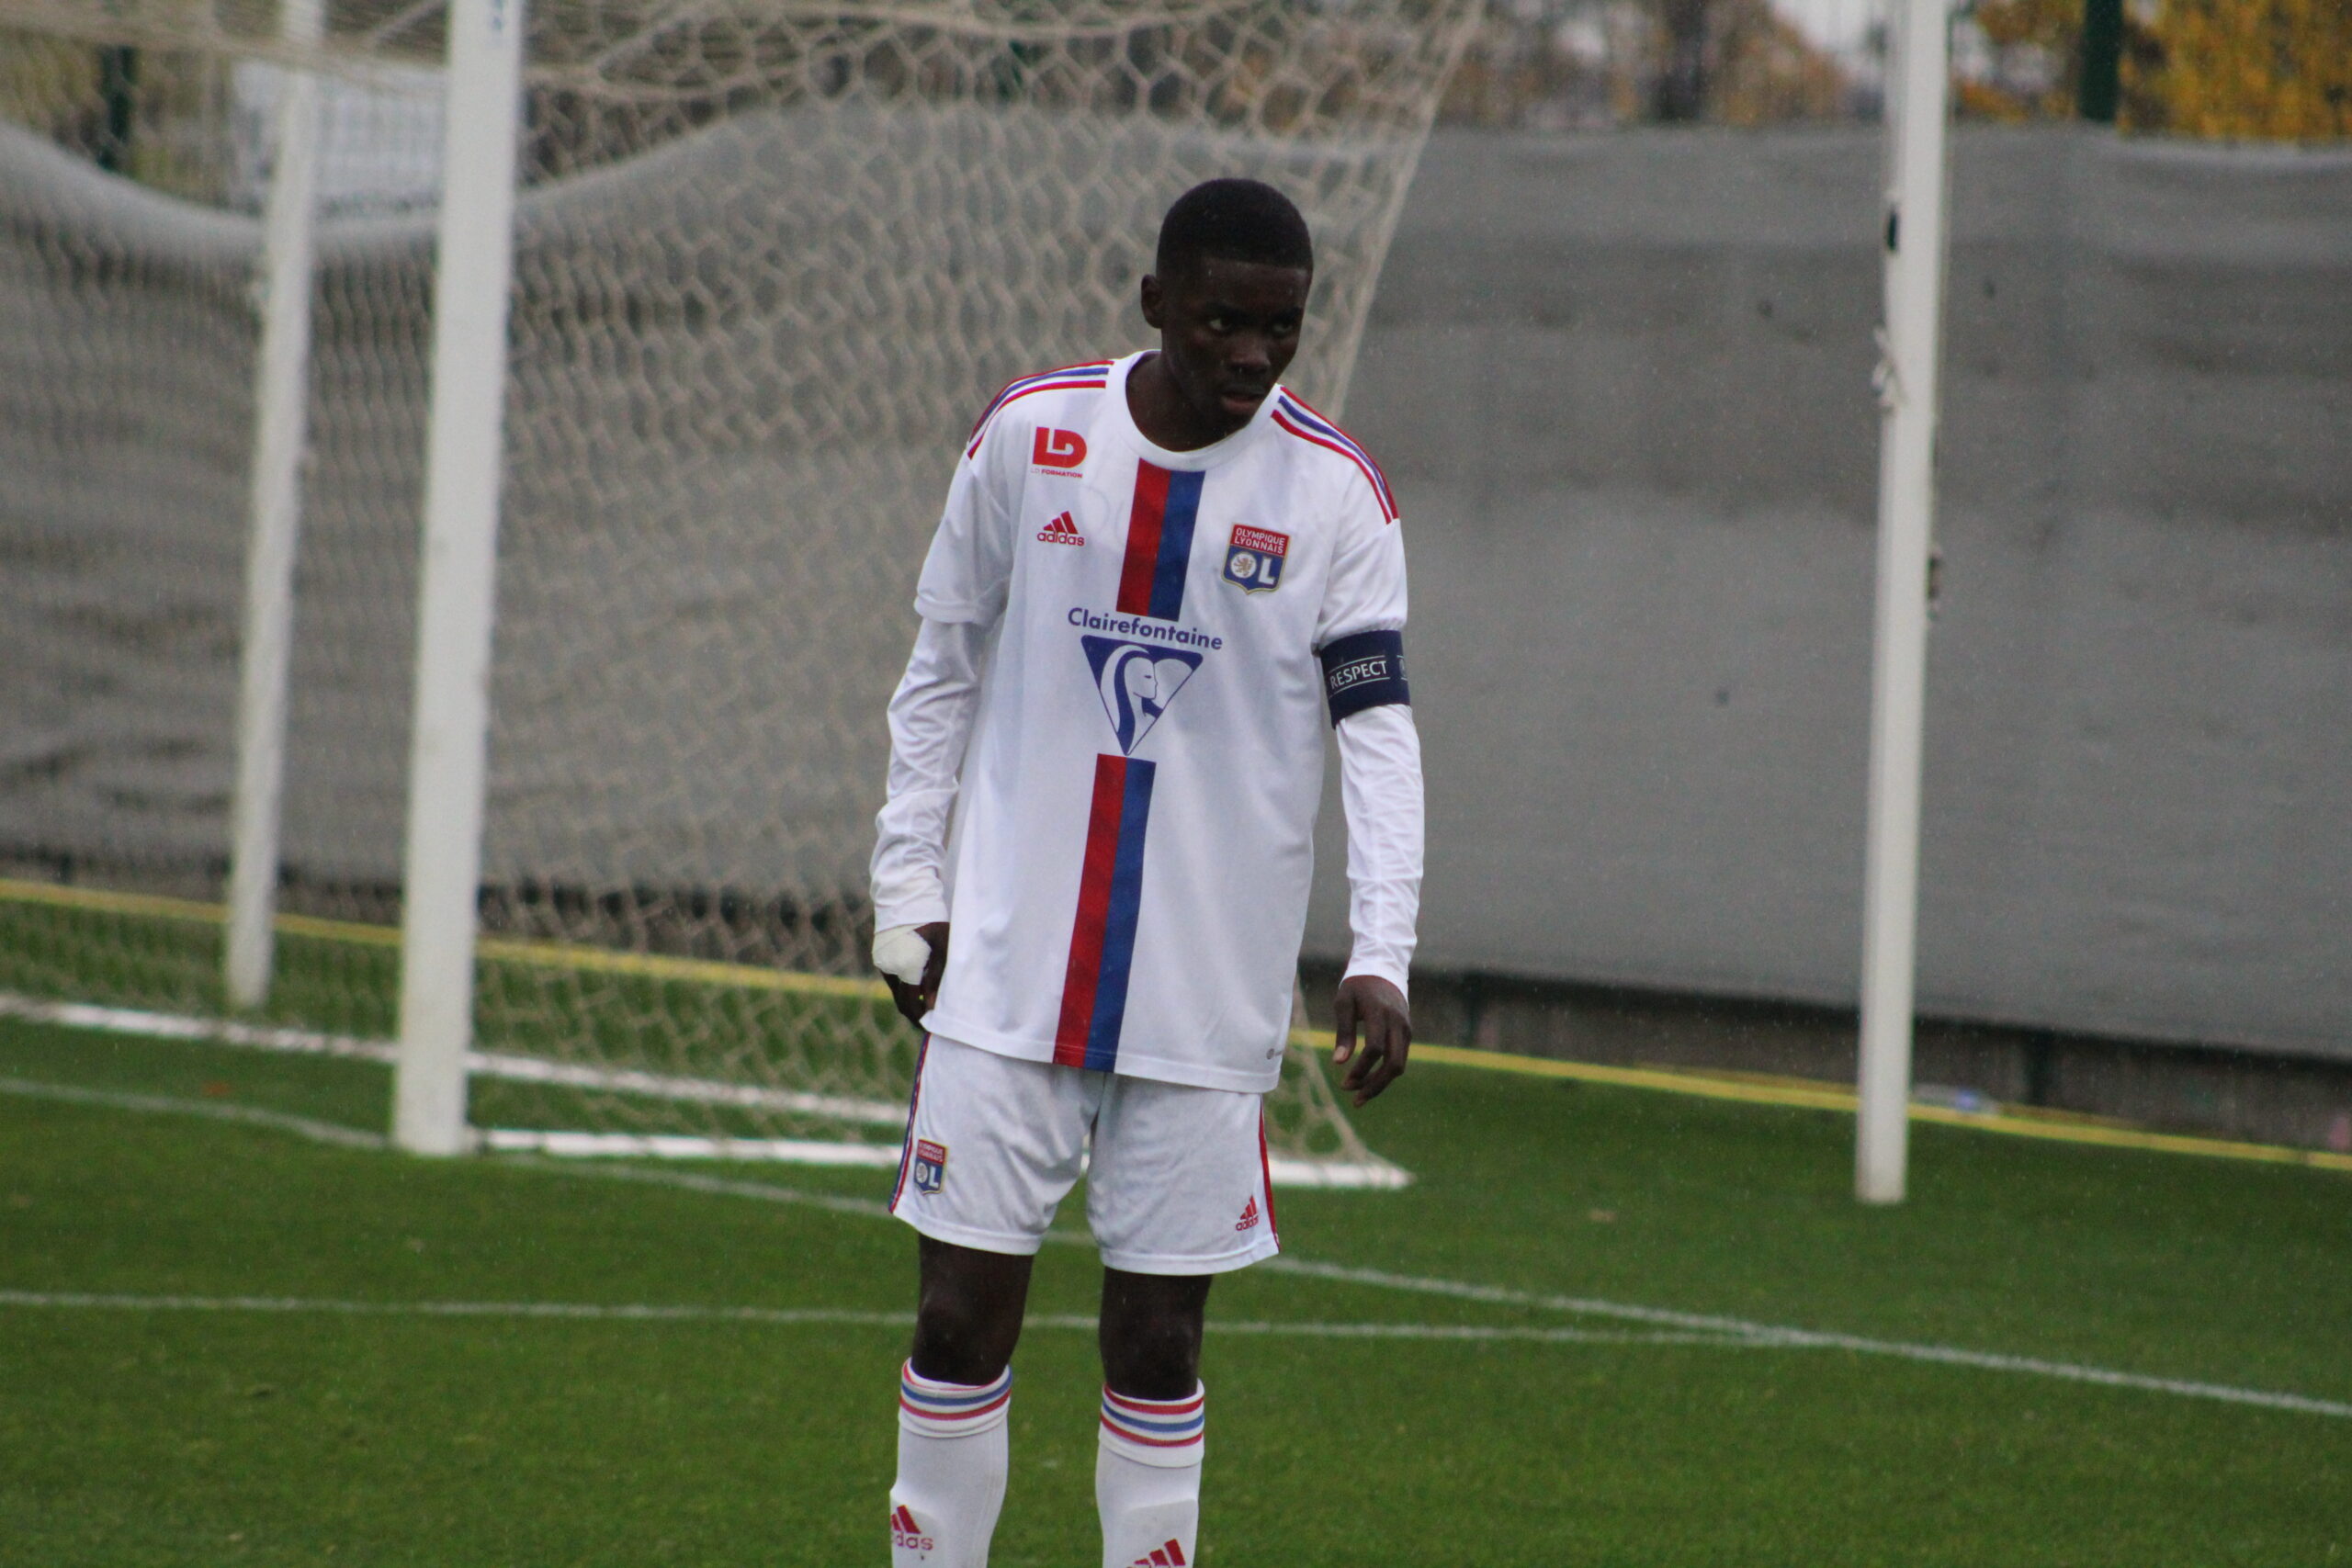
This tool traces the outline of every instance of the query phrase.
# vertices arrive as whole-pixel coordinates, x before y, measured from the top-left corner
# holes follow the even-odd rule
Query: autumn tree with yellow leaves
[[[2352,137],[2352,0],[2156,0],[2154,5],[2126,7],[2118,124],[2126,129],[2215,138],[2323,141]],[[2083,0],[1980,0],[1968,13],[1996,63],[1989,74],[1958,83],[1958,107],[1964,117],[2004,120],[2072,117],[2080,83]]]
[[[2317,141],[2352,137],[2352,0],[2165,0],[2156,30],[2163,51],[2162,69],[2153,85],[2167,130],[2203,137]]]

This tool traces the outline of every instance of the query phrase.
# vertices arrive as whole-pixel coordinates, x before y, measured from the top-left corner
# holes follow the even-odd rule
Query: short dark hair
[[[1158,237],[1154,271],[1165,279],[1208,257],[1313,270],[1313,244],[1306,222],[1294,203],[1274,186],[1253,179],[1227,177],[1210,180],[1189,190],[1168,209]]]

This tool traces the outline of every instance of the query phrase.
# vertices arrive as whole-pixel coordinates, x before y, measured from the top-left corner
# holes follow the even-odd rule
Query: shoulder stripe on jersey
[[[1324,415],[1310,403],[1289,389],[1283,388],[1279,400],[1293,414],[1317,431],[1339,440],[1370,463],[1376,472],[1381,472],[1379,466],[1365,448],[1328,416]]]
[[[1364,469],[1374,489],[1386,517],[1396,522],[1399,512],[1383,470],[1370,454],[1335,423],[1320,414],[1285,388],[1277,402],[1277,412],[1287,413],[1295,421],[1337,444]]]
[[[1011,381],[991,400],[973,426],[967,452],[967,458],[977,453],[984,432],[991,418],[1006,404],[1034,391],[1104,387],[1105,374],[1113,361],[1103,360],[1070,366]]]
[[[1139,913],[1145,843],[1156,766],[1149,761],[1106,753],[1098,756],[1080,887],[1053,1057],[1055,1064],[1108,1072],[1116,1065]]]
[[[1384,488],[1368,460],[1345,446],[1313,433],[1300,425],[1292,423],[1278,408],[1273,417],[1274,423],[1287,433],[1301,439],[1338,453],[1358,467],[1371,486],[1385,520],[1392,524],[1398,520],[1398,514],[1387,498]]]
[[[1030,385],[1005,395],[998,406],[999,410],[1015,400],[1035,393],[1072,389],[1101,389],[1108,384],[1103,378],[1058,380]],[[981,430],[975,434],[965,456],[968,458],[976,456],[984,440],[988,422],[984,421]]]
[[[1196,470],[1170,470],[1139,460],[1116,603],[1118,613],[1173,621],[1181,617],[1204,474]]]
[[[1105,373],[1114,361],[1101,360],[1071,365],[1016,378],[1005,384],[984,409],[974,427],[976,434],[996,410],[1016,393],[1035,384],[1058,378],[1082,375],[1099,377]]]

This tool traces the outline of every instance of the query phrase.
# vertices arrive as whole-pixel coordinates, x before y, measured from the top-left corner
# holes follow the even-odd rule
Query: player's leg
[[[1084,1140],[1086,1100],[1076,1071],[1012,1060],[933,1038],[919,1058],[910,1126],[892,1211],[919,1230],[920,1285],[914,1345],[900,1372],[899,1465],[889,1501],[894,1568],[982,1568],[1003,1497],[1009,1464],[1007,1429],[1012,1379],[1010,1361],[1019,1337],[1035,1253],[1059,1201],[1077,1178]]]
[[[1096,1122],[1088,1211],[1105,1261],[1101,1337],[1104,1379],[1096,1477],[1105,1568],[1186,1564],[1196,1553],[1205,1427],[1205,1392],[1199,1377],[1205,1306],[1214,1275],[1254,1262],[1277,1251],[1258,1095],[1115,1078]]]
[[[920,1287],[914,1345],[900,1375],[899,1461],[890,1497],[893,1564],[944,1568],[977,1568],[985,1563],[1009,1473],[1010,1359],[1018,1339],[1034,1258],[967,1248],[926,1235],[919,1237]]]
[[[1095,1478],[1105,1565],[1184,1563],[1196,1548],[1205,1422],[1205,1395],[1198,1375],[1206,1301],[1213,1276],[1148,1275],[1105,1268],[1099,1333],[1105,1382]]]
[[[1151,1402],[1188,1398],[1197,1383],[1206,1302],[1214,1275],[1174,1276],[1136,1273],[1106,1267],[1103,1272],[1099,1339],[1106,1386],[1125,1396]]]
[[[910,1365],[922,1378],[970,1384],[993,1383],[1008,1367],[1021,1331],[1034,1256],[984,1251],[922,1235],[918,1237],[919,1298]]]

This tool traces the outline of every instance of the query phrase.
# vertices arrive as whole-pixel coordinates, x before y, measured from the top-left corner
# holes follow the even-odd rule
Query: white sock
[[[901,1371],[898,1474],[889,1496],[893,1568],[984,1568],[1007,1482],[1010,1368],[989,1385],[973,1386],[930,1380],[916,1373],[909,1362]]]
[[[1164,1402],[1135,1399],[1103,1390],[1095,1490],[1103,1536],[1103,1568],[1184,1568],[1195,1556],[1204,1435],[1204,1389],[1198,1383],[1191,1398]]]

